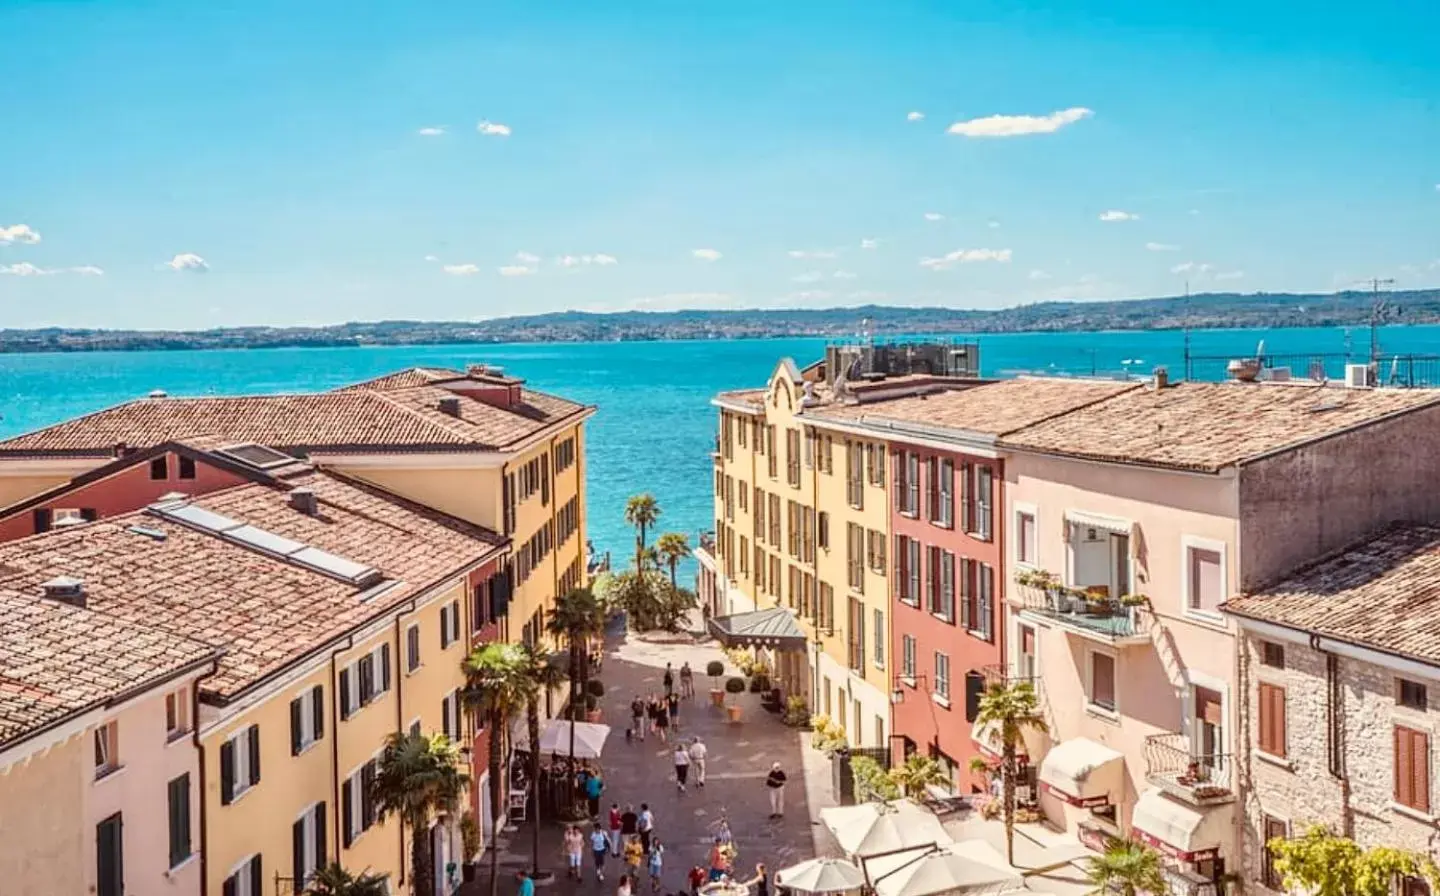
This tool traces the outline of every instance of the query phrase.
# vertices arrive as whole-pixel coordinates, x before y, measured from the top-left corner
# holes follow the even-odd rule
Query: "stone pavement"
[[[613,727],[602,761],[606,787],[602,802],[602,816],[611,803],[649,803],[656,820],[656,834],[665,845],[662,893],[685,889],[685,875],[693,864],[706,865],[715,825],[722,816],[728,819],[738,852],[736,872],[750,877],[757,861],[774,870],[814,856],[839,854],[834,843],[819,821],[819,810],[833,805],[829,759],[809,746],[809,733],[790,728],[760,706],[759,694],[727,695],[727,701],[743,706],[742,722],[729,724],[724,710],[709,705],[710,680],[703,674],[708,661],[725,658],[714,643],[654,643],[619,631],[610,633],[600,678],[606,685],[602,720]],[[676,728],[671,727],[668,747],[653,735],[627,744],[624,731],[629,725],[629,704],[636,694],[663,693],[662,675],[668,661],[677,672],[686,660],[695,672],[696,697],[682,702],[678,734],[686,740],[701,735],[709,750],[707,784],[702,790],[691,781],[686,793],[677,792],[671,758]],[[581,884],[566,879],[560,845],[563,826],[547,820],[542,826],[541,865],[558,874],[546,892],[593,895],[612,892],[621,871],[616,860],[608,860],[605,884],[596,883],[586,850],[586,878]],[[516,886],[512,873],[529,865],[531,829],[527,824],[501,841],[501,894],[513,896]],[[779,761],[789,777],[784,819],[771,820],[764,779],[773,761]],[[488,893],[488,857],[477,880],[464,892]],[[650,891],[647,877],[637,894]]]

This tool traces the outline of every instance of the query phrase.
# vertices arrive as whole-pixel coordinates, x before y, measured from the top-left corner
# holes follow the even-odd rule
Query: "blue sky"
[[[1052,298],[1112,298],[1207,290],[1322,291],[1385,275],[1408,287],[1440,285],[1440,4],[1381,0],[1360,6],[1279,0],[1069,0],[1047,3],[559,3],[185,2],[10,0],[0,5],[0,51],[7,89],[0,157],[0,326],[71,325],[182,328],[391,318],[476,318],[537,311],[854,305],[868,302],[993,307]]]

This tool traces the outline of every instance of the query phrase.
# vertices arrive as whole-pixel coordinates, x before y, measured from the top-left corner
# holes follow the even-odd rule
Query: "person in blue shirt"
[[[584,785],[588,806],[589,814],[592,819],[598,821],[600,810],[600,799],[604,789],[604,782],[598,769],[592,770]]]
[[[596,881],[604,881],[604,875],[603,871],[605,860],[609,850],[609,840],[600,826],[596,825],[593,829],[590,838],[591,846],[596,872]]]
[[[535,884],[528,871],[520,871],[515,874],[519,882],[518,896],[534,896],[535,892]]]

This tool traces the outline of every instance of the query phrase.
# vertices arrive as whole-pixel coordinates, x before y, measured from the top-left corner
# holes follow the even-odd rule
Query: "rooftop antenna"
[[[1368,280],[1356,281],[1360,284],[1370,284],[1372,291],[1372,306],[1370,320],[1370,361],[1372,365],[1378,363],[1379,355],[1379,345],[1378,328],[1383,317],[1388,308],[1388,304],[1380,299],[1380,286],[1393,286],[1397,282],[1392,278],[1372,278]]]

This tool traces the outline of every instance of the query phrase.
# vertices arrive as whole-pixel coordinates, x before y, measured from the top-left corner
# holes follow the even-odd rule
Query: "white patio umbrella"
[[[611,729],[606,724],[575,722],[559,719],[551,719],[541,727],[539,753],[570,756],[570,725],[574,725],[574,757],[581,759],[595,759],[600,757]],[[524,719],[520,719],[512,729],[512,745],[515,749],[529,751],[529,742],[527,725]]]
[[[836,858],[818,858],[808,860],[777,872],[776,879],[777,885],[796,891],[810,893],[825,893],[857,889],[866,883],[863,872],[851,862]]]
[[[965,842],[926,854],[875,880],[874,885],[877,896],[936,896],[954,894],[999,893],[1021,888],[1025,883],[1021,875],[1005,865],[1003,860],[985,843]]]
[[[835,837],[841,848],[848,855],[861,858],[931,845],[946,847],[953,842],[936,816],[926,808],[908,798],[886,802],[869,802],[851,806],[828,808],[821,811],[821,820]]]

